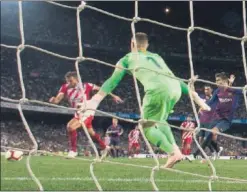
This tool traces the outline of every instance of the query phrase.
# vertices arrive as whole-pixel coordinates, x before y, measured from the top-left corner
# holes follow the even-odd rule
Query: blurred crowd
[[[65,83],[64,76],[66,72],[75,70],[73,62],[61,59],[32,50],[27,49],[21,54],[23,79],[27,98],[30,99],[48,102],[49,98],[56,95],[63,83]],[[20,81],[18,75],[16,60],[16,51],[11,49],[1,48],[1,96],[13,99],[21,99],[21,93]],[[119,96],[124,100],[124,104],[116,104],[110,96],[100,104],[100,110],[107,112],[139,113],[139,110],[137,106],[136,91],[134,87],[133,77],[127,75],[113,92]],[[89,82],[100,86],[110,75],[114,69],[103,65],[89,61],[84,61],[80,66],[80,72],[83,82]],[[172,58],[168,58],[168,64],[177,76],[181,78],[188,79],[190,75],[188,61],[186,60],[180,59],[178,64],[174,65],[177,60],[173,62]],[[214,81],[214,74],[223,70],[215,65],[213,69],[208,67],[206,62],[201,62],[195,68],[196,74],[199,74],[202,79]],[[185,115],[192,112],[191,104],[187,96],[183,96],[176,106],[174,115]],[[236,78],[234,85],[239,86],[244,86],[244,76],[242,68],[239,68],[226,66],[226,72],[235,74]],[[89,50],[88,52],[91,57],[95,57],[101,60],[111,63],[116,63],[120,57],[119,54],[113,55],[103,53],[96,55],[93,51]],[[237,118],[247,118],[242,96],[239,103],[239,107],[235,116]],[[203,84],[201,83],[196,84],[198,93],[202,94]],[[143,87],[139,84],[139,90],[142,97],[143,95]],[[67,106],[66,102],[61,104]]]
[[[42,2],[36,2],[32,5],[23,3],[25,37],[27,41],[31,42],[45,41],[59,44],[76,45],[78,44],[77,35],[77,27],[75,11],[69,9],[65,9]],[[121,50],[127,50],[129,47],[128,43],[131,36],[131,30],[130,23],[122,20],[111,17],[89,9],[85,9],[81,14],[82,41],[89,46],[95,47],[110,48]],[[216,57],[226,59],[234,59],[241,57],[240,41],[232,40],[226,38],[222,38],[204,31],[194,30],[191,36],[192,44],[192,51],[195,56],[205,57]],[[168,28],[146,22],[140,22],[135,25],[136,31],[143,31],[150,35],[150,42],[152,42],[150,49],[158,52],[187,54],[187,31],[182,31]],[[17,5],[6,6],[2,9],[2,18],[1,26],[3,30],[2,34],[19,37],[18,9]],[[236,30],[235,32],[231,32],[231,35],[240,36],[240,32]],[[133,17],[133,13],[131,10],[129,17]],[[222,31],[222,29],[213,29],[217,31]],[[130,10],[126,10],[127,14]],[[42,14],[42,17],[37,15]]]
[[[64,124],[49,124],[42,122],[28,122],[32,133],[37,141],[39,150],[43,150],[51,152],[68,152],[68,142],[66,129]],[[29,150],[33,148],[32,142],[22,122],[18,121],[11,121],[7,120],[5,121],[1,121],[1,146],[6,146],[16,148],[20,148]],[[224,149],[221,155],[247,155],[247,144],[243,144],[243,142],[238,140],[219,136],[219,145],[225,148]],[[93,151],[83,131],[78,129],[78,147],[79,153],[85,155],[86,150],[91,155]],[[128,135],[131,130],[133,126],[124,125],[124,133],[120,138],[121,156],[128,156]],[[178,130],[173,130],[176,142],[181,147],[181,132]],[[141,137],[141,149],[140,153],[148,154],[147,146],[145,144],[143,139]],[[96,131],[104,138],[105,134],[103,130],[95,127]],[[159,148],[154,147],[154,152],[161,154],[164,153],[158,149]],[[193,150],[195,150],[196,146],[194,142],[192,146]],[[241,136],[243,135],[235,133],[235,136]],[[101,125],[101,127],[106,127],[110,125]]]

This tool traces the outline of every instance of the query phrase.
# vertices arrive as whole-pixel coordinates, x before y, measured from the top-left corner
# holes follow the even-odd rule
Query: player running
[[[116,68],[112,75],[102,86],[99,92],[95,95],[92,98],[87,104],[86,109],[96,109],[101,101],[118,85],[126,73],[133,74],[135,68],[139,67],[135,72],[135,76],[144,87],[145,94],[142,105],[143,116],[147,121],[142,124],[145,135],[151,143],[169,154],[168,162],[163,166],[166,168],[172,167],[175,163],[183,158],[183,156],[176,143],[170,127],[167,123],[167,119],[173,108],[181,96],[182,92],[188,95],[189,91],[188,86],[181,81],[171,78],[175,76],[171,70],[168,67],[164,61],[158,54],[152,53],[147,51],[148,45],[148,36],[144,33],[136,33],[136,41],[137,47],[134,46],[134,40],[131,41],[131,52],[119,60],[116,66]],[[206,105],[196,92],[191,90],[192,96],[196,103],[200,105],[204,109],[210,110],[210,107]],[[96,112],[92,110],[87,110],[85,113],[86,117]],[[161,121],[165,124],[156,123],[152,121]],[[168,75],[166,76],[159,73],[159,72]]]
[[[213,106],[211,106],[211,111],[199,110],[199,115],[200,127],[202,128],[206,128],[208,129],[210,124],[212,120],[215,107],[215,105]],[[201,96],[201,98],[205,101],[203,102],[208,102],[212,97],[213,88],[209,85],[205,85],[204,88],[204,95]],[[199,141],[200,145],[202,144],[205,138],[205,131],[203,130],[201,130],[198,135],[199,137]],[[216,156],[216,153],[211,145],[208,146],[208,147],[212,155],[212,156]]]
[[[191,152],[191,145],[193,141],[192,134],[194,133],[191,131],[187,131],[183,130],[182,135],[182,154],[187,155],[189,155]],[[186,121],[183,122],[180,127],[182,128],[189,129],[195,129],[196,125],[195,124],[192,120],[192,117],[190,116],[188,116],[186,120]]]
[[[93,90],[98,90],[101,88],[91,83],[82,83],[82,86],[83,90],[81,90],[76,72],[74,71],[75,72],[70,72],[66,73],[65,78],[65,79],[67,83],[62,85],[56,97],[51,97],[49,101],[50,102],[55,104],[59,104],[65,97],[67,99],[69,103],[72,108],[78,108],[84,101],[84,97],[87,101],[90,97],[90,95]],[[78,155],[77,150],[77,129],[82,127],[80,126],[82,126],[80,122],[81,116],[83,115],[78,112],[75,112],[74,117],[74,118],[69,121],[67,125],[67,129],[69,137],[70,145],[70,150],[68,154],[68,157],[73,158],[77,156]],[[88,132],[93,140],[98,143],[102,151],[102,158],[106,155],[108,150],[108,146],[106,146],[104,142],[101,138],[100,135],[95,132],[92,125],[93,115],[92,115],[84,119],[84,123],[88,130]],[[117,103],[121,103],[123,102],[120,97],[117,96],[113,94],[110,94]]]
[[[131,130],[129,134],[128,135],[128,141],[129,145],[128,149],[129,153],[129,158],[133,157],[135,153],[136,154],[139,154],[140,150],[140,132],[137,124],[135,128],[136,129]]]
[[[211,144],[217,153],[218,158],[220,156],[220,152],[224,149],[218,146],[217,139],[217,133],[220,132],[224,132],[228,130],[231,126],[231,123],[234,116],[234,114],[238,106],[238,102],[239,98],[242,94],[242,90],[240,89],[233,89],[229,87],[232,83],[229,80],[226,74],[227,73],[222,72],[221,73],[217,73],[215,76],[218,87],[214,92],[213,96],[212,97],[207,103],[211,106],[216,105],[216,107],[213,116],[213,120],[209,126],[209,127],[213,132],[214,133],[208,132],[206,132],[205,135],[206,138],[202,145],[203,150],[204,149]],[[200,152],[198,149],[190,158],[191,158],[192,161]]]
[[[122,126],[118,124],[118,119],[114,118],[112,120],[112,125],[108,127],[107,131],[106,132],[110,137],[110,144],[112,157],[119,157],[120,143],[120,137],[123,133],[124,132]]]

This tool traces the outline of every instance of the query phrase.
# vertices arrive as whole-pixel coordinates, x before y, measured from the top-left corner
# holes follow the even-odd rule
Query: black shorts
[[[229,120],[225,119],[219,119],[221,120],[216,120],[211,123],[210,125],[210,129],[215,128],[213,127],[217,127],[218,128],[220,132],[224,132],[228,130],[228,128],[229,130],[231,126],[231,122]]]
[[[110,146],[119,146],[120,140],[119,138],[111,138],[110,141]]]
[[[209,129],[210,123],[201,123],[200,126],[201,128],[205,128]],[[205,137],[205,131],[204,130],[200,130],[200,132],[198,134],[199,137]]]

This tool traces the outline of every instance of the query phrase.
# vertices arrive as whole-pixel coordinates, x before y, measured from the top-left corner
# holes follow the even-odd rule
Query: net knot
[[[81,62],[85,60],[85,57],[77,57],[76,60],[77,62]]]
[[[141,19],[140,17],[139,17],[133,17],[133,22],[136,23],[142,20]]]
[[[23,104],[23,103],[27,103],[28,101],[28,99],[26,98],[22,98],[18,101]]]
[[[140,124],[143,124],[147,122],[147,120],[143,119],[142,119],[138,120],[139,125]]]
[[[190,33],[194,31],[194,27],[190,26],[188,29],[189,34]]]
[[[243,91],[246,92],[247,92],[247,86],[246,84],[243,88]]]
[[[82,3],[78,6],[77,10],[78,8],[78,11],[81,11],[85,9],[86,5],[87,4],[83,1],[80,2]]]
[[[247,35],[245,36],[243,36],[242,39],[243,42],[247,42]]]
[[[218,179],[218,176],[216,175],[212,175],[211,177],[210,175],[210,180],[213,180],[211,181],[216,180]]]
[[[196,76],[193,76],[189,79],[189,83],[195,83],[199,76],[198,75],[194,75]]]
[[[20,44],[17,48],[17,50],[21,51],[24,50],[25,47],[24,44]]]
[[[152,171],[157,171],[161,168],[158,166],[156,166],[152,168]]]
[[[196,127],[194,130],[194,132],[196,135],[200,132],[201,128],[200,127]]]

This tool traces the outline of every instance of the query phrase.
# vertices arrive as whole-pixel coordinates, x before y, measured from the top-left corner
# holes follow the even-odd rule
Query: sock
[[[214,148],[217,153],[220,151],[217,141],[213,141],[212,139],[211,144],[213,148]]]
[[[136,149],[135,153],[137,156],[140,152],[140,149],[138,149],[140,148]]]
[[[130,149],[128,152],[129,157],[130,156],[132,156],[132,153]]]
[[[164,133],[162,133],[160,129],[153,127],[149,128],[145,128],[144,130],[146,138],[147,136],[148,141],[162,150],[168,153],[172,153],[173,151],[173,146],[169,141]]]
[[[182,149],[182,154],[185,155],[186,155],[186,151],[183,147]]]
[[[74,131],[70,131],[68,132],[69,136],[70,146],[70,150],[74,151],[75,153],[77,150],[77,130],[72,130]]]
[[[186,154],[186,155],[190,155],[191,153],[191,149],[187,149]]]
[[[99,145],[101,149],[102,150],[103,150],[107,147],[106,146],[104,142],[101,138],[99,134],[95,133],[93,137],[92,135],[92,139],[99,144]]]
[[[119,149],[116,149],[116,157],[119,157]]]
[[[212,141],[211,143],[208,147],[211,153],[215,152],[214,151],[212,144]]]
[[[205,148],[211,144],[212,136],[212,134],[209,134],[204,141],[201,146],[202,149],[205,150]],[[198,154],[199,156],[200,151],[198,148],[194,154],[193,154],[195,158]]]
[[[113,149],[111,149],[111,153],[113,158],[115,158],[115,150]]]

